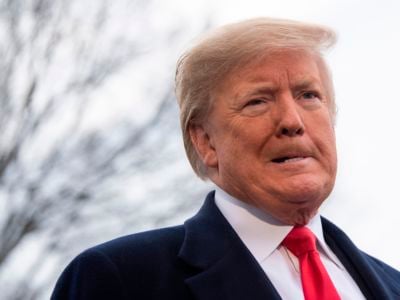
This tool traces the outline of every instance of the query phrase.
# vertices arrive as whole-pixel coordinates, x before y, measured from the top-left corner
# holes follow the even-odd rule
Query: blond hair
[[[331,29],[317,25],[288,20],[265,18],[256,18],[219,27],[205,36],[179,58],[176,71],[176,94],[180,110],[180,120],[186,154],[196,174],[203,179],[207,178],[207,169],[198,154],[191,140],[189,129],[194,125],[198,125],[205,121],[211,108],[212,100],[212,94],[216,87],[220,83],[234,70],[256,60],[265,58],[269,53],[287,49],[305,50],[316,54],[320,58],[322,75],[328,92],[328,96],[331,104],[331,115],[335,115],[334,93],[330,74],[321,53],[332,46],[336,40],[336,35]]]

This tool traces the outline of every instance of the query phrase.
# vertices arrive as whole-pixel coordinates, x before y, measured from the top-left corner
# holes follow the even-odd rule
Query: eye
[[[265,103],[266,101],[262,99],[251,99],[253,100],[249,100],[245,105],[246,106],[255,106],[260,105]]]
[[[243,115],[254,117],[260,115],[264,113],[269,110],[270,105],[268,105],[270,101],[266,98],[254,98],[245,102],[241,109],[241,113],[245,114]]]
[[[310,91],[309,91],[302,93],[301,96],[303,99],[308,100],[320,99],[320,97],[318,93],[316,92]]]

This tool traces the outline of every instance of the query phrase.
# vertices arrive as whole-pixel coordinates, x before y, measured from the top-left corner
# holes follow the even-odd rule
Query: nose
[[[278,137],[293,137],[300,136],[304,134],[305,128],[301,114],[301,109],[296,102],[296,100],[291,97],[287,97],[281,101],[277,106],[278,113],[277,116],[277,129],[276,133]]]

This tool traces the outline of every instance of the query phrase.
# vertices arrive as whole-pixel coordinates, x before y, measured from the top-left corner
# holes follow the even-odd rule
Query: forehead
[[[332,117],[335,118],[336,110],[333,87],[328,67],[320,54],[308,51],[291,49],[287,50],[271,53],[257,59],[252,60],[248,63],[240,65],[231,70],[221,79],[215,80],[215,86],[209,90],[209,104],[206,115],[215,112],[216,108],[230,107],[231,110],[239,107],[241,103],[251,97],[284,92],[289,89],[293,92],[308,90],[318,91],[325,100]]]
[[[307,85],[316,84],[323,84],[322,79],[320,74],[322,70],[321,66],[322,60],[318,55],[302,50],[280,50],[282,51],[269,53],[261,58],[256,59],[247,64],[242,66],[238,66],[229,73],[222,81],[216,92],[226,92],[228,88],[231,91],[239,89],[244,85],[253,86],[262,86],[274,88],[278,88],[283,84]]]

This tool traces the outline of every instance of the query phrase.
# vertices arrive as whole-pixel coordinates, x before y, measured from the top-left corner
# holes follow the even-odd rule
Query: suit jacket
[[[262,269],[216,206],[214,200],[214,193],[211,191],[199,212],[193,217],[185,222],[184,225],[125,236],[87,250],[74,259],[63,272],[57,283],[51,299],[56,300],[67,299],[71,300],[90,299],[192,299],[209,300],[234,299],[241,300],[245,299],[260,300],[281,298]],[[322,223],[325,238],[327,243],[354,279],[367,299],[400,299],[400,272],[359,250],[341,230],[327,220],[323,218]]]

